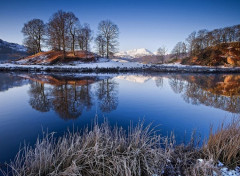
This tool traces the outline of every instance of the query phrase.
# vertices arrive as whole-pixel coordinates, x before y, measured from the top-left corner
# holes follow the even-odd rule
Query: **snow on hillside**
[[[22,52],[26,52],[27,50],[27,48],[22,45],[17,44],[15,43],[11,43],[4,41],[0,39],[0,48],[9,48],[15,51]]]
[[[115,54],[116,57],[129,58],[137,58],[145,56],[154,55],[152,52],[144,48],[139,48],[141,49],[136,49],[125,51],[119,52]]]

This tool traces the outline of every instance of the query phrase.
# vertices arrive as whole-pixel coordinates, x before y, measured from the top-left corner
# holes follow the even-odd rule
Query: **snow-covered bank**
[[[123,62],[120,60],[111,60],[113,61],[103,62],[81,63],[76,64],[62,65],[24,65],[9,63],[0,64],[0,71],[36,71],[59,72],[93,72],[97,73],[106,72],[110,73],[121,72],[138,72],[136,73],[145,72],[181,72],[204,73],[240,73],[240,67],[219,67],[197,66],[193,66],[177,64],[164,64],[160,65],[150,64],[143,64],[136,62]]]

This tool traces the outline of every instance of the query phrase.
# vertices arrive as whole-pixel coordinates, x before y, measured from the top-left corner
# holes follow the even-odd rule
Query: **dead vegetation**
[[[208,47],[197,52],[191,56],[186,58],[182,59],[182,64],[193,65],[214,66],[218,66],[220,65],[229,66],[240,66],[240,42],[233,42],[229,43],[223,43],[213,46]]]
[[[18,176],[43,175],[65,176],[69,175],[98,176],[107,176],[118,175],[123,176],[155,175],[172,176],[183,175],[200,176],[220,174],[220,170],[215,164],[220,161],[229,166],[239,166],[239,148],[240,137],[239,122],[235,121],[226,126],[222,126],[216,133],[211,133],[209,140],[203,147],[199,147],[199,138],[193,135],[191,141],[186,145],[176,145],[174,134],[167,138],[156,134],[156,130],[149,126],[145,127],[140,123],[134,128],[129,128],[128,133],[121,128],[116,127],[112,129],[107,122],[100,124],[95,123],[94,127],[90,131],[87,127],[83,132],[69,132],[57,139],[53,134],[45,134],[42,139],[38,139],[34,147],[25,146],[17,155],[14,161],[8,165],[8,171],[2,171],[5,176],[8,175]]]
[[[214,134],[213,130],[212,129],[207,144],[204,148],[204,152],[208,155],[212,156],[215,161],[220,161],[230,168],[235,168],[236,166],[240,166],[240,119],[236,119],[231,122],[232,123],[225,125],[227,124],[222,123],[222,124]]]

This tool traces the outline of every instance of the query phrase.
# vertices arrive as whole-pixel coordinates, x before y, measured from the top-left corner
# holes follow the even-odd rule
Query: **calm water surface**
[[[104,74],[100,75],[62,74],[38,74],[16,73],[0,73],[0,162],[9,161],[13,158],[18,150],[20,145],[26,143],[31,145],[35,143],[37,137],[42,134],[42,131],[57,132],[56,136],[61,135],[69,129],[76,128],[80,129],[92,123],[97,113],[100,123],[106,117],[110,124],[122,126],[127,129],[130,121],[135,124],[140,120],[144,119],[145,124],[153,123],[153,125],[160,125],[160,133],[167,135],[174,130],[177,141],[182,141],[190,138],[192,130],[196,130],[203,138],[208,136],[210,124],[216,126],[224,120],[229,121],[232,117],[240,115],[240,75],[231,75],[223,74],[219,75],[193,74],[169,74],[147,75],[112,75]]]

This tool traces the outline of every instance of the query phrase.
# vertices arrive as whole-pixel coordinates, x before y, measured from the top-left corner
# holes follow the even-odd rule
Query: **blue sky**
[[[48,22],[49,17],[58,10],[71,11],[79,18],[81,23],[88,22],[96,35],[97,31],[97,26],[100,20],[109,19],[119,26],[120,30],[119,43],[119,50],[127,50],[137,48],[146,48],[154,52],[160,46],[165,45],[168,49],[170,51],[178,41],[184,41],[187,36],[193,31],[201,29],[213,29],[240,24],[240,0],[191,0],[186,1],[182,0],[127,0],[71,0],[0,0],[0,38],[10,42],[22,43],[23,37],[21,30],[25,22],[34,18],[39,18],[46,22]]]

